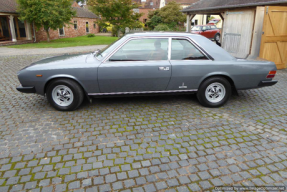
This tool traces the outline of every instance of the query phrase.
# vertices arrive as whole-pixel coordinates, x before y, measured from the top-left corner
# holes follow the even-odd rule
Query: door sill
[[[97,96],[114,95],[125,95],[142,94],[150,94],[167,93],[186,93],[191,92],[189,93],[195,92],[198,90],[196,89],[191,89],[189,90],[175,90],[159,91],[150,91],[134,92],[119,92],[103,93],[88,93],[89,96]]]

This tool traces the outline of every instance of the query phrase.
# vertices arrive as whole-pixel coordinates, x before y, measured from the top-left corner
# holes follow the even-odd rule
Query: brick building
[[[99,17],[94,14],[86,9],[80,7],[75,1],[72,6],[72,7],[76,12],[76,16],[71,19],[70,24],[67,25],[60,29],[56,30],[51,30],[49,31],[50,37],[51,40],[56,39],[63,38],[67,38],[81,36],[86,35],[90,33],[94,34],[99,33],[99,28],[96,22]],[[36,37],[37,41],[46,41],[47,39],[47,35],[44,29],[42,28],[36,32]]]
[[[143,15],[141,16],[139,20],[145,24],[148,19],[148,15],[149,11],[152,11],[160,8],[160,1],[162,0],[134,0],[134,2],[140,4],[139,8],[134,10],[134,11],[139,13],[143,13]]]
[[[32,42],[33,38],[37,41],[47,41],[47,35],[43,28],[38,30],[34,29],[33,25],[25,21],[18,20],[19,15],[17,12],[17,4],[16,0],[0,0],[0,44],[10,43]],[[70,24],[68,24],[62,28],[57,30],[49,30],[50,39],[57,39],[62,38],[82,36],[91,33],[99,33],[99,27],[95,22],[100,18],[88,10],[81,7],[75,2],[72,5],[72,9],[76,11],[76,16],[71,19]]]

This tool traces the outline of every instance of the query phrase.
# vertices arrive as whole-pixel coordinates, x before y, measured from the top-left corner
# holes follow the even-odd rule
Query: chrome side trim
[[[176,90],[160,91],[151,91],[135,92],[119,92],[103,93],[88,93],[89,96],[95,96],[99,95],[97,96],[106,95],[122,95],[139,94],[144,94],[161,93],[173,93],[190,92],[195,92],[199,89],[191,89],[189,90]]]

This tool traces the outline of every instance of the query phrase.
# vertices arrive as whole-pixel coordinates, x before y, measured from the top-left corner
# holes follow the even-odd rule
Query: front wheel
[[[225,78],[221,77],[211,77],[203,82],[200,86],[199,91],[198,89],[197,97],[199,101],[203,106],[213,108],[219,107],[224,105],[229,99],[231,95],[231,86],[230,84]]]
[[[83,101],[84,95],[82,89],[77,83],[72,80],[66,79],[57,79],[59,80],[52,81],[48,86],[46,92],[49,103],[55,108],[60,111],[71,111],[76,109],[80,106]]]

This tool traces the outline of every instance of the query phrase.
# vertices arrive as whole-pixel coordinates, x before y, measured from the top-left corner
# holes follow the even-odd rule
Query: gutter
[[[206,8],[194,9],[191,10],[187,8],[183,10],[180,11],[184,13],[190,12],[203,11],[210,10],[221,9],[238,8],[253,6],[271,5],[274,4],[287,3],[287,1],[285,0],[283,1],[266,2],[258,3],[253,3],[241,5],[222,6]],[[192,7],[192,6],[193,5],[189,6]]]

